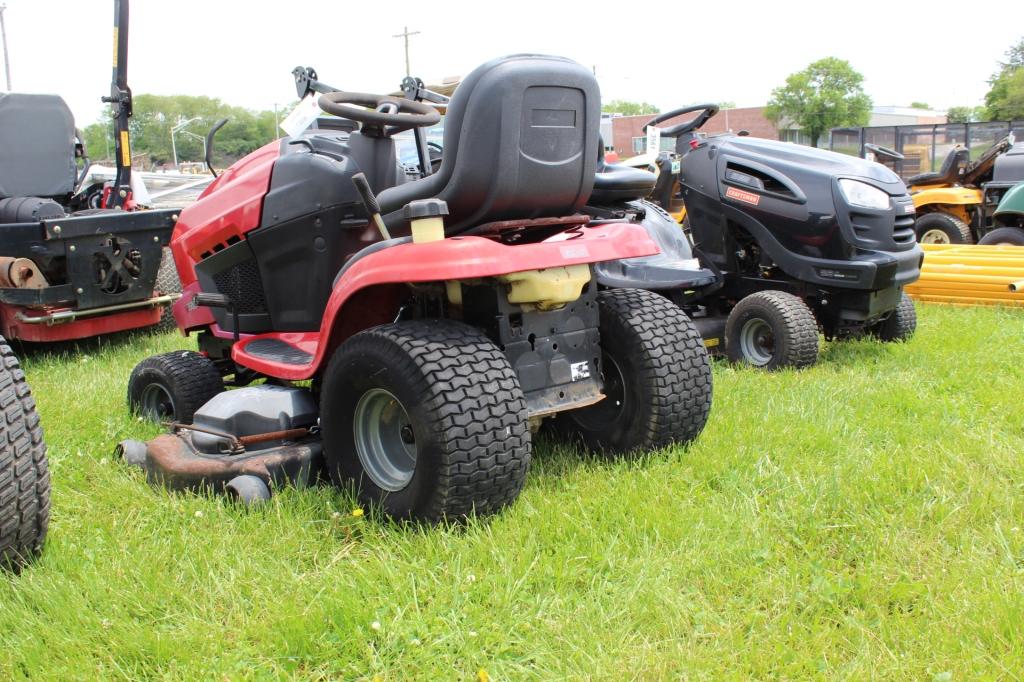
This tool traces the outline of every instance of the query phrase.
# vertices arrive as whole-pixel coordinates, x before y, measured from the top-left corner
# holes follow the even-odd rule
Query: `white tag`
[[[679,174],[681,169],[681,160],[677,158],[672,160],[671,167],[671,174],[675,175]]]
[[[648,126],[647,130],[646,149],[646,153],[656,155],[660,153],[660,143],[661,133],[660,128],[653,126]]]
[[[311,93],[302,99],[299,103],[280,123],[280,128],[290,137],[295,137],[303,132],[320,116],[322,112],[317,103],[318,95]]]
[[[590,377],[589,363],[586,361],[574,363],[570,364],[571,372],[571,380],[575,382],[582,379],[586,379]]]

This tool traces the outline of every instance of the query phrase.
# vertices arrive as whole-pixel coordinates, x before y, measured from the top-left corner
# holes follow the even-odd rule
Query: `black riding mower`
[[[171,245],[185,290],[173,313],[182,331],[198,335],[199,352],[177,352],[146,359],[133,370],[128,395],[133,409],[173,423],[171,431],[145,444],[129,440],[118,447],[125,458],[170,487],[226,490],[245,500],[265,499],[273,485],[310,483],[321,470],[337,485],[354,485],[360,500],[396,518],[434,520],[495,512],[518,497],[530,462],[532,435],[544,420],[596,452],[633,453],[692,440],[702,431],[711,406],[711,377],[708,358],[696,328],[679,307],[653,293],[637,289],[601,290],[594,274],[598,263],[658,253],[639,216],[604,219],[583,212],[594,183],[599,144],[600,94],[592,72],[557,56],[518,55],[489,62],[471,72],[448,101],[443,156],[435,174],[426,162],[420,178],[409,181],[397,166],[393,135],[439,122],[435,107],[412,99],[336,91],[318,84],[320,108],[339,117],[258,150],[229,168],[179,217]],[[334,125],[343,118],[359,128]]]
[[[901,289],[918,278],[923,255],[914,237],[914,206],[901,179],[881,164],[812,148],[736,134],[701,136],[696,131],[719,110],[707,103],[667,112],[647,123],[650,127],[690,113],[695,117],[660,130],[661,137],[676,139],[675,151],[657,156],[657,174],[618,165],[602,168],[608,180],[597,179],[588,212],[609,219],[652,211],[652,201],[662,211],[678,211],[687,239],[678,240],[676,268],[691,268],[689,245],[704,269],[680,274],[674,284],[670,264],[663,256],[598,266],[598,281],[609,286],[632,286],[621,278],[625,268],[642,269],[655,264],[659,269],[646,288],[658,291],[679,304],[695,321],[708,347],[733,359],[769,369],[810,366],[817,360],[820,330],[830,340],[869,334],[884,341],[900,341],[912,336],[916,325],[914,303]],[[601,190],[618,184],[632,189],[620,193]],[[717,280],[708,286],[707,275]]]

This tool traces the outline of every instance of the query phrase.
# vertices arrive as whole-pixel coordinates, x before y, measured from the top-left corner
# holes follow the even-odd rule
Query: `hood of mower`
[[[907,190],[902,180],[891,170],[879,163],[843,154],[791,143],[750,137],[730,136],[710,138],[707,143],[717,145],[723,153],[732,154],[751,161],[763,163],[784,173],[798,183],[803,176],[815,174],[839,178],[843,177],[864,180],[894,196],[906,194]]]

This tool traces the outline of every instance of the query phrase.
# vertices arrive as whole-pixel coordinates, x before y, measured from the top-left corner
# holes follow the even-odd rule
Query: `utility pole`
[[[2,4],[0,7],[0,37],[2,37],[4,62],[5,66],[6,82],[7,91],[12,91],[11,83],[10,68],[8,51],[4,18],[4,12],[6,9],[6,4]]]
[[[420,33],[419,31],[409,32],[407,26],[405,26],[402,34],[394,34],[393,37],[398,38],[404,38],[404,45],[406,69],[406,77],[411,75],[409,55],[409,37]]]

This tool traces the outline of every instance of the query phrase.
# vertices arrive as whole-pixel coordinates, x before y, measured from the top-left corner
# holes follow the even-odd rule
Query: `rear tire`
[[[986,234],[978,243],[980,245],[1003,245],[1024,246],[1024,229],[1015,227],[1001,227],[993,230]]]
[[[712,381],[710,363],[701,337],[693,323],[681,309],[662,296],[641,289],[615,289],[599,292],[600,337],[605,398],[594,405],[558,414],[555,427],[566,436],[578,435],[589,450],[612,454],[637,453],[678,443],[687,443],[698,437],[705,425],[712,405]]]
[[[173,351],[145,359],[134,368],[128,381],[128,404],[133,413],[153,421],[169,421],[186,424],[192,423],[195,411],[216,395],[225,390],[222,378],[215,365],[209,358],[193,351]]]
[[[920,243],[943,244],[969,244],[973,242],[973,238],[969,226],[959,218],[943,211],[934,211],[920,216],[915,222],[915,232]]]
[[[449,320],[417,320],[385,325],[358,333],[344,342],[333,356],[324,375],[321,402],[321,420],[326,466],[336,486],[354,481],[360,502],[381,509],[392,518],[432,522],[495,512],[515,501],[523,487],[531,458],[531,435],[528,427],[526,403],[517,378],[505,355],[478,329]]]
[[[914,301],[907,294],[903,293],[899,304],[890,314],[888,318],[877,323],[869,329],[869,333],[883,342],[900,342],[908,340],[912,337],[916,329],[916,311]]]
[[[50,512],[50,480],[46,450],[42,430],[31,391],[15,355],[4,339],[0,337],[0,406],[4,418],[0,420],[0,568],[17,571],[41,551],[47,531]]]
[[[162,251],[162,256],[154,288],[154,295],[181,294],[182,288],[170,248],[164,247]],[[162,310],[160,321],[151,327],[152,333],[164,333],[177,330],[177,324],[171,309],[171,305],[165,305]]]
[[[801,298],[775,289],[752,294],[741,300],[733,309],[727,318],[725,330],[726,353],[731,362],[742,362],[768,370],[787,368],[801,368],[813,365],[818,360],[819,340],[817,323],[811,310]]]

